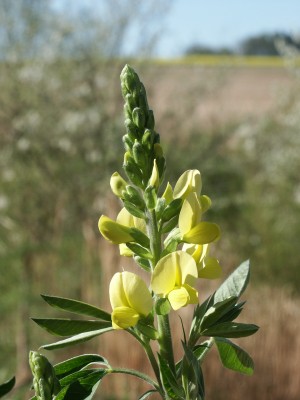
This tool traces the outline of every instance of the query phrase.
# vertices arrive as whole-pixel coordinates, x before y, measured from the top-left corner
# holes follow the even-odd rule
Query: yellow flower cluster
[[[195,287],[197,278],[215,279],[221,276],[221,268],[217,259],[209,256],[209,245],[220,237],[220,230],[217,224],[202,221],[203,214],[211,205],[210,199],[206,196],[201,194],[202,185],[200,172],[196,170],[188,170],[183,173],[178,180],[173,190],[169,182],[161,198],[166,206],[171,206],[178,198],[181,206],[177,213],[177,245],[183,243],[181,250],[176,249],[163,256],[151,269],[151,278],[150,289],[138,275],[128,272],[116,273],[112,278],[109,289],[110,300],[112,307],[112,324],[115,329],[125,329],[135,326],[140,319],[147,317],[152,310],[153,304],[153,298],[167,298],[173,310],[177,310],[189,304],[198,304],[198,293]],[[99,220],[99,229],[104,238],[120,247],[120,254],[129,257],[134,256],[134,252],[128,247],[130,243],[138,242],[135,234],[137,230],[147,237],[147,218],[138,218],[123,208],[118,215],[115,221],[103,215]],[[126,188],[127,183],[118,173],[114,173],[111,179],[111,189],[118,197],[122,198],[122,194]],[[156,162],[150,179],[152,186],[156,186],[157,178]]]

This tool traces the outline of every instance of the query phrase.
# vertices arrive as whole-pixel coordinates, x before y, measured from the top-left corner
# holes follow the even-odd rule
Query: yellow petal
[[[159,186],[160,181],[159,177],[159,173],[156,161],[156,159],[154,159],[153,167],[151,176],[149,180],[149,185],[155,187],[157,189]]]
[[[168,183],[164,192],[162,196],[162,198],[164,198],[166,202],[166,204],[169,204],[173,199],[173,192],[172,187],[169,182]]]
[[[185,198],[190,194],[188,193],[194,192],[198,194],[200,193],[202,185],[200,172],[197,170],[187,170],[181,175],[176,184],[174,188],[174,192],[173,194],[174,198]]]
[[[181,250],[171,253],[173,259],[176,263],[177,273],[177,277],[180,273],[180,281],[178,280],[176,281],[176,285],[180,286],[186,283],[190,285],[193,285],[198,275],[198,271],[197,268],[196,263],[192,256]]]
[[[128,183],[124,180],[118,172],[114,172],[116,173],[113,173],[110,180],[110,184],[112,192],[117,196],[121,198],[122,198],[122,194],[123,190],[125,190]]]
[[[179,216],[179,220],[178,224],[181,234],[183,235],[190,231],[190,230],[200,222],[201,218],[201,207],[196,193],[192,193],[184,200]]]
[[[181,286],[181,287],[173,289],[168,295],[168,299],[173,309],[176,310],[180,309],[182,307],[186,306],[189,302],[190,297],[188,292],[185,287]]]
[[[220,237],[220,229],[218,225],[213,223],[207,222],[201,222],[194,227],[190,230],[190,231],[183,235],[182,239],[184,242],[196,244],[205,244],[210,243],[216,240]]]
[[[155,268],[152,276],[151,285],[152,290],[158,295],[162,296],[166,296],[172,290],[176,287],[180,287],[182,284],[186,283],[193,285],[198,275],[197,267],[193,257],[183,251],[179,250],[171,253],[162,258],[157,264]]]
[[[133,273],[126,271],[122,272],[124,290],[129,306],[135,310],[141,315],[147,316],[150,312],[152,308],[152,297],[146,284],[139,276]]]
[[[218,260],[212,257],[205,257],[204,261],[198,269],[198,276],[199,278],[212,279],[218,279],[222,274],[222,270]]]
[[[98,225],[100,231],[104,238],[113,243],[118,244],[129,242],[133,241],[133,238],[130,233],[130,228],[129,228],[114,221],[106,216],[102,215],[99,220]]]
[[[210,198],[206,195],[202,195],[199,197],[200,205],[201,203],[201,208],[203,213],[207,211],[211,206],[212,202]]]
[[[113,309],[117,307],[121,307],[123,306],[130,307],[124,290],[123,279],[123,273],[115,273],[112,278],[109,287],[109,292],[110,302]]]
[[[120,244],[119,247],[120,255],[123,256],[127,257],[131,257],[133,256],[133,252],[126,246],[126,244],[122,243],[124,244]]]
[[[118,223],[128,227],[134,227],[134,220],[132,215],[128,212],[126,208],[122,208],[118,215],[117,216],[116,220]]]
[[[159,260],[159,261],[155,267],[154,271],[152,275],[151,283],[151,287],[154,293],[161,296],[165,296],[175,287],[176,281],[176,259],[174,260],[172,254],[175,253],[171,253]]]
[[[188,305],[189,304],[198,304],[198,293],[196,289],[187,284],[184,284],[183,286],[187,291],[189,295]]]
[[[112,319],[112,325],[114,329],[126,329],[130,327],[135,326],[140,318],[140,315],[133,309],[129,307],[127,307],[121,306],[123,307],[118,307],[114,309],[111,315]]]

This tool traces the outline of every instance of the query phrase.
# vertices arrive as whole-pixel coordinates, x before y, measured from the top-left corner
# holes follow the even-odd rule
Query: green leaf
[[[157,393],[157,390],[148,390],[148,391],[143,394],[143,395],[138,398],[138,400],[144,400],[146,399],[154,393]]]
[[[84,315],[101,319],[105,321],[111,321],[111,315],[105,311],[102,310],[96,307],[83,302],[71,299],[59,297],[55,296],[41,295],[44,300],[51,306],[62,310],[77,314]]]
[[[149,261],[149,260],[143,258],[138,256],[134,256],[134,259],[139,266],[146,271],[149,272],[151,271],[151,265]]]
[[[171,306],[169,300],[166,298],[161,298],[157,300],[155,304],[155,310],[158,315],[167,315],[171,310]]]
[[[219,302],[233,296],[239,298],[246,288],[249,281],[250,274],[250,270],[249,259],[240,265],[223,283],[215,293],[214,296],[214,303]]]
[[[189,388],[189,394],[192,394],[191,391],[196,391],[197,399],[204,400],[205,394],[204,380],[202,370],[197,358],[191,349],[182,341],[182,345],[184,349],[185,355],[185,360],[186,362],[183,368],[183,375],[189,376],[189,383],[193,383],[194,385],[193,389]],[[193,380],[190,375],[193,371]]]
[[[200,329],[203,330],[210,327],[211,326],[218,322],[218,320],[228,313],[229,312],[230,312],[235,305],[238,298],[233,296],[226,299],[222,301],[216,303],[212,306],[208,308],[203,317],[200,324]]]
[[[243,308],[243,306],[246,302],[245,301],[235,305],[232,309],[221,318],[217,321],[220,323],[223,322],[227,322],[235,320],[240,314],[242,312]]]
[[[92,399],[99,384],[104,375],[102,370],[96,370],[84,377],[80,378],[76,381],[65,387],[59,392],[55,398],[55,400],[90,400]]]
[[[86,378],[90,377],[89,376],[94,374],[94,372],[98,371],[101,378],[101,379],[107,374],[107,370],[102,368],[100,369],[86,369],[78,371],[77,371],[62,378],[59,380],[61,386],[67,386],[79,380]]]
[[[177,382],[176,378],[170,368],[166,361],[162,358],[160,354],[158,353],[159,362],[162,381],[164,388],[167,393],[168,397],[171,399],[180,400],[184,400],[185,398],[184,392],[182,388]]]
[[[95,331],[100,329],[112,327],[111,322],[101,321],[72,320],[70,319],[57,319],[53,318],[49,319],[44,319],[32,318],[33,321],[41,327],[50,333],[54,335],[61,336],[69,336],[87,332]]]
[[[211,348],[211,345],[210,345],[208,340],[203,342],[199,345],[197,345],[193,348],[193,352],[198,361],[202,360],[202,355],[207,352],[207,350]]]
[[[11,379],[7,381],[2,384],[0,384],[0,397],[2,397],[4,396],[12,390],[15,384],[15,377],[12,377]]]
[[[78,371],[82,369],[91,364],[96,364],[94,363],[108,365],[108,363],[106,359],[99,355],[95,354],[83,354],[85,355],[80,355],[64,361],[55,365],[54,368],[55,374],[58,378],[59,379],[67,374],[70,374]]]
[[[210,336],[214,337],[217,336],[231,338],[236,338],[249,336],[255,333],[260,328],[253,324],[249,324],[229,322],[225,322],[213,326],[209,328],[202,331],[200,335],[206,336]]]
[[[43,348],[47,350],[52,350],[60,348],[62,348],[80,343],[87,341],[95,337],[105,333],[114,330],[112,329],[114,328],[111,327],[107,328],[94,331],[82,333],[60,341],[54,343],[41,346]]]
[[[254,370],[254,364],[252,358],[248,354],[248,353],[235,344],[229,340],[224,338],[214,338],[217,346],[221,361],[224,367],[228,368],[235,371],[248,375],[252,375]]]

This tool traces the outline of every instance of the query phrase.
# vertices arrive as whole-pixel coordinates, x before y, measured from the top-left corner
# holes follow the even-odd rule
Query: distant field
[[[208,66],[219,66],[242,67],[253,67],[282,68],[287,65],[287,60],[281,57],[277,56],[251,56],[229,55],[192,55],[184,57],[171,59],[156,59],[155,62],[162,64],[173,64],[192,65],[192,64]],[[297,66],[300,66],[300,59],[295,61]]]

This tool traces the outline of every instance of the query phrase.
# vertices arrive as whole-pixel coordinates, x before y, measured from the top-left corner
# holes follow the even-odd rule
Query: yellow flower
[[[222,270],[218,260],[215,258],[209,256],[209,244],[200,245],[188,244],[184,244],[182,250],[186,252],[192,256],[196,262],[198,273],[198,277],[201,278],[211,279],[215,279],[219,278],[222,274]]]
[[[145,282],[137,275],[131,272],[124,271],[124,272],[115,274],[110,282],[109,291],[110,302],[113,310],[112,315],[112,325],[114,329],[126,329],[132,326],[135,326],[140,318],[145,317],[149,314],[152,308],[152,297]]]
[[[192,192],[188,196],[184,201],[179,215],[179,220],[178,224],[181,235],[182,242],[197,244],[206,244],[214,241],[218,239],[220,235],[220,230],[217,224],[207,222],[201,222],[202,211],[201,204],[201,198],[198,197],[196,193]]]
[[[180,250],[169,254],[161,259],[157,264],[152,275],[151,286],[154,293],[162,297],[167,297],[173,309],[176,310],[189,304],[194,304],[198,303],[198,294],[194,286],[198,273],[196,263],[192,256]]]
[[[202,186],[201,175],[199,171],[197,170],[187,170],[180,176],[174,188],[174,192],[173,193],[174,199],[179,198],[185,199],[190,193],[194,192],[199,195],[201,191]]]

